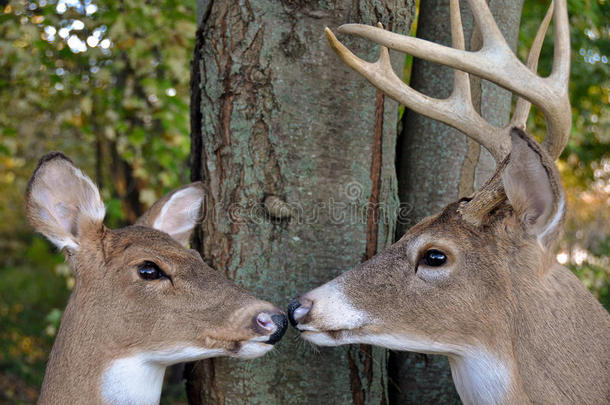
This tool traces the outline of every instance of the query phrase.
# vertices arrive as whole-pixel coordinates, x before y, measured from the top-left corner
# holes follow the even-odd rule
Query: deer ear
[[[82,173],[72,162],[69,158],[58,152],[54,152],[43,157],[40,161],[28,184],[25,200],[28,220],[37,231],[41,233],[61,249],[78,250],[81,238],[86,234],[82,232],[85,226],[102,227],[105,214],[105,208],[97,188],[89,177]]]
[[[188,246],[189,241],[195,226],[200,218],[201,205],[204,197],[204,190],[201,182],[196,182],[180,188],[166,195],[153,204],[146,213],[139,218],[136,224],[151,227],[167,233],[184,246]]]
[[[542,245],[547,236],[561,224],[563,218],[565,200],[556,167],[550,158],[532,138],[521,130],[514,128],[511,132],[512,149],[508,159],[508,163],[502,175],[503,183],[506,195],[515,212],[528,233],[537,236]]]

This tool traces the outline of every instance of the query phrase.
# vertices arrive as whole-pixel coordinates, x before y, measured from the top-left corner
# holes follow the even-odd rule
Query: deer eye
[[[439,250],[435,249],[428,249],[424,254],[422,261],[425,265],[432,267],[437,267],[441,266],[445,264],[447,260],[447,256]]]
[[[138,267],[138,273],[139,277],[145,280],[157,280],[163,278],[169,278],[154,262],[147,261],[143,263]]]

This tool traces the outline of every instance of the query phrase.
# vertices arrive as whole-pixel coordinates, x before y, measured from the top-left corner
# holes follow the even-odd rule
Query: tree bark
[[[351,21],[372,24],[380,21],[395,32],[408,34],[414,11],[413,0],[307,2],[258,0],[242,1],[198,1],[199,28],[193,65],[192,154],[193,179],[204,181],[207,191],[202,229],[196,246],[209,264],[259,297],[283,306],[295,296],[328,281],[392,242],[398,205],[395,166],[397,104],[377,93],[370,84],[343,64],[328,46],[323,30],[326,25],[332,28]],[[251,362],[220,358],[190,365],[185,370],[190,404],[301,404],[323,402],[335,404],[386,404],[386,350],[366,347],[313,348],[300,340],[292,328],[271,354]],[[346,38],[347,45],[361,56],[373,61],[377,56],[377,47],[368,41]],[[396,71],[401,72],[405,57],[394,57]],[[291,215],[285,218],[277,208],[288,207]]]
[[[403,118],[403,131],[398,142],[397,155],[397,164],[400,201],[404,208],[397,229],[397,239],[413,225],[460,197],[469,195],[492,174],[495,166],[490,154],[458,131],[442,123],[426,118],[411,111],[405,111]],[[460,400],[452,383],[450,370],[446,357],[403,352],[391,352],[389,359],[389,396],[391,404],[459,404]],[[471,80],[474,103],[486,120],[495,125],[502,126],[508,123],[511,106],[510,93],[486,81],[475,78]],[[451,46],[449,10],[449,0],[421,0],[417,37]],[[438,98],[445,98],[449,96],[453,87],[453,71],[448,68],[417,59],[413,63],[411,86],[423,93]],[[522,0],[505,1],[493,0],[489,5],[503,34],[514,51],[517,43]],[[481,39],[477,30],[473,31],[473,21],[472,14],[466,2],[462,2],[462,15],[467,46],[474,51],[480,47]]]

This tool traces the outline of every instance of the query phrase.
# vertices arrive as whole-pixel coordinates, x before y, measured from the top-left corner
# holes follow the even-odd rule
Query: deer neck
[[[597,399],[607,396],[609,391],[607,385],[597,381],[607,381],[608,335],[610,331],[610,318],[607,312],[591,294],[582,285],[575,275],[567,269],[555,263],[537,282],[512,280],[515,284],[522,283],[515,291],[515,311],[513,315],[512,338],[512,352],[525,391],[533,403],[595,403]],[[587,370],[586,375],[574,370]]]
[[[146,355],[142,354],[113,360],[104,371],[100,381],[98,383],[102,398],[105,402],[120,404],[124,403],[137,404],[158,404],[160,399],[161,392],[166,366],[157,363],[149,360]]]
[[[449,355],[449,359],[453,380],[461,399],[464,404],[525,404],[529,403],[519,383],[518,374],[514,361],[510,358],[498,356],[482,348],[474,348]]]
[[[118,345],[118,340],[104,324],[83,315],[88,313],[83,302],[79,302],[74,291],[64,313],[59,331],[50,355],[40,395],[39,404],[78,403],[95,403],[148,405],[159,403],[164,374],[167,366],[181,362],[196,360],[225,354],[222,349],[205,349],[183,344],[161,349],[121,349]]]
[[[152,360],[144,353],[117,358],[98,349],[98,344],[81,344],[92,340],[81,341],[71,334],[66,333],[67,327],[63,327],[58,335],[57,340],[50,357],[41,393],[40,404],[69,403],[102,403],[159,404],[160,397],[166,366]],[[80,333],[79,338],[84,336]]]
[[[528,269],[513,272],[518,276],[512,280],[513,289],[512,298],[504,306],[508,311],[505,318],[495,323],[480,346],[462,346],[448,352],[454,383],[462,400],[466,404],[587,403],[595,403],[597,399],[607,396],[608,390],[604,383],[597,383],[607,378],[607,366],[605,362],[609,347],[602,337],[610,334],[610,318],[605,310],[586,290],[569,270],[556,265],[538,279],[524,278],[523,274],[538,274]],[[587,370],[587,376],[574,372],[574,370]]]
[[[104,369],[113,360],[106,349],[107,337],[95,322],[82,316],[86,311],[76,303],[76,287],[63,314],[60,327],[49,358],[39,400],[39,404],[70,403],[102,403],[100,385]]]
[[[87,312],[78,303],[73,293],[65,310],[59,331],[50,355],[40,395],[39,404],[76,403],[106,403],[159,404],[163,380],[167,364],[162,364],[159,358],[153,358],[145,352],[117,354],[115,338],[103,326],[82,315]]]
[[[101,381],[101,391],[102,397],[106,402],[121,404],[125,403],[134,404],[155,404],[159,402],[165,369],[169,365],[192,360],[207,358],[223,354],[222,349],[204,349],[186,346],[181,346],[164,350],[146,351],[112,360],[103,373]]]

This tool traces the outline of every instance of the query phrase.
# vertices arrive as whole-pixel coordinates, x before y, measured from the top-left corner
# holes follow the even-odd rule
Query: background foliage
[[[26,225],[23,204],[23,193],[29,176],[44,153],[54,150],[63,150],[100,185],[108,213],[107,224],[117,226],[131,222],[159,196],[178,184],[188,183],[189,123],[189,66],[195,33],[195,1],[125,1],[57,0],[21,1],[0,1],[0,196],[0,368],[0,401],[33,403],[42,380],[45,362],[73,281],[61,255]]]
[[[195,1],[39,0],[0,1],[0,258],[0,403],[34,403],[42,378],[45,362],[73,281],[61,255],[24,223],[23,191],[39,157],[51,150],[63,150],[100,184],[108,212],[107,225],[118,226],[133,221],[149,204],[166,191],[188,181],[189,119],[189,66],[195,33]],[[568,222],[558,259],[570,266],[609,309],[610,196],[609,103],[610,8],[606,0],[569,0],[573,55],[571,93],[574,122],[571,140],[559,163],[567,191],[569,206]],[[520,42],[523,59],[549,2],[528,0],[525,5]],[[548,73],[552,57],[552,36],[548,34],[539,71]],[[545,130],[542,116],[534,110],[527,127],[542,138]]]

